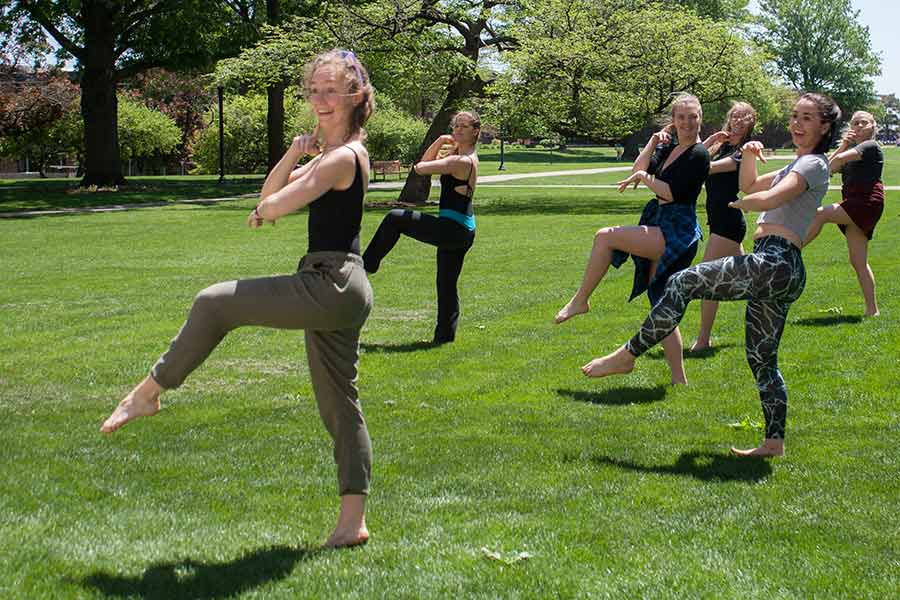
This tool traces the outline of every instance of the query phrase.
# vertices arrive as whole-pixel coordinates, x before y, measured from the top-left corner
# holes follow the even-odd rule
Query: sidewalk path
[[[576,175],[587,175],[617,172],[626,172],[631,170],[631,165],[622,165],[624,166],[585,169],[575,169],[554,171],[478,176],[477,184],[486,184],[532,178],[553,177],[558,177]],[[403,189],[404,181],[395,182],[384,182],[370,183],[369,190],[384,190]],[[792,160],[793,156],[770,156],[766,160]],[[432,187],[439,187],[440,183],[436,180],[432,180]],[[578,186],[582,187],[605,187],[603,186]],[[526,186],[530,187],[545,187],[543,186]]]

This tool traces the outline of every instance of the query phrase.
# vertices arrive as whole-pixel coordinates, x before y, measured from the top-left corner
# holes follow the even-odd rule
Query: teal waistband
[[[439,217],[444,217],[453,220],[462,225],[471,231],[475,231],[476,225],[474,215],[467,215],[451,209],[439,209]]]

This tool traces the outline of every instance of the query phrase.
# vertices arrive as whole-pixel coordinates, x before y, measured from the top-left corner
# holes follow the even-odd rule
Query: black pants
[[[702,299],[719,301],[747,300],[745,327],[746,357],[756,380],[766,424],[766,438],[784,439],[787,406],[787,388],[777,363],[777,353],[790,305],[802,294],[806,277],[800,250],[782,237],[768,236],[755,240],[753,254],[726,257],[696,265],[672,275],[659,302],[654,306],[640,330],[626,345],[626,349],[637,357],[669,335],[681,320],[691,299]]]
[[[386,215],[364,253],[363,258],[365,270],[370,273],[377,273],[381,262],[399,240],[401,234],[437,247],[437,269],[436,282],[438,298],[438,313],[433,342],[438,343],[454,341],[460,309],[457,285],[465,255],[474,242],[475,233],[449,218],[436,217],[416,211],[394,209]]]

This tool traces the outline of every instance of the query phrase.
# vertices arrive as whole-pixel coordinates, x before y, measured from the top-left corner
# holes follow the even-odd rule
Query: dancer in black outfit
[[[459,112],[452,121],[453,134],[440,136],[425,152],[420,162],[415,165],[416,172],[423,175],[440,174],[441,192],[438,217],[416,211],[396,209],[386,215],[363,255],[365,270],[371,274],[376,273],[385,257],[399,240],[401,234],[437,247],[437,271],[436,280],[438,300],[437,324],[434,331],[433,344],[454,342],[460,310],[460,305],[457,284],[466,254],[473,244],[475,236],[475,221],[472,203],[478,169],[478,160],[475,149],[480,132],[480,121],[473,112]],[[443,158],[438,158],[441,147],[452,146],[451,154]]]
[[[728,205],[738,199],[739,177],[738,170],[741,158],[741,148],[749,139],[756,124],[757,114],[751,105],[745,102],[735,102],[727,113],[723,130],[712,134],[704,142],[711,155],[710,171],[706,183],[706,210],[710,233],[703,258],[703,263],[726,256],[745,254],[742,243],[746,233],[746,221],[741,211]],[[697,339],[691,348],[692,353],[710,347],[710,338],[719,303],[711,300],[703,300],[701,304],[701,322]]]

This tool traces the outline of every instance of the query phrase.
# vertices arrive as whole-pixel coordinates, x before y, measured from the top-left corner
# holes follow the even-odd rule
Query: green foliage
[[[225,164],[227,173],[265,173],[267,166],[266,124],[267,99],[264,94],[249,94],[245,96],[225,96]],[[427,127],[423,122],[392,107],[389,101],[379,102],[379,106],[366,126],[368,137],[366,143],[373,160],[399,160],[409,163],[416,159],[415,154]],[[219,166],[218,120],[214,119],[213,123],[201,133],[194,147],[194,159],[198,163],[198,173],[217,173]],[[285,130],[285,144],[289,144],[294,135],[313,130],[315,121],[308,103],[288,95],[285,104],[287,119]]]
[[[506,55],[511,67],[491,88],[501,107],[494,112],[507,115],[513,123],[526,123],[528,128],[540,128],[535,121],[558,133],[604,139],[617,139],[643,127],[648,120],[665,112],[677,90],[695,93],[703,103],[720,104],[722,114],[731,99],[747,99],[767,113],[774,111],[771,84],[763,68],[764,56],[746,41],[732,23],[702,18],[677,6],[621,0],[595,2],[588,0],[555,0],[526,3],[529,16],[513,29],[520,46]]]
[[[215,83],[231,90],[242,89],[262,91],[272,84],[286,82],[298,82],[302,78],[304,65],[319,52],[333,46],[334,39],[321,19],[313,19],[305,17],[296,17],[279,26],[263,26],[261,39],[235,57],[220,60],[216,65],[213,78]]]
[[[429,126],[423,121],[413,117],[404,112],[391,107],[382,105],[378,108],[370,119],[365,128],[367,135],[366,146],[372,160],[399,160],[405,164],[411,164],[418,158],[417,154],[418,148]]]
[[[224,126],[225,167],[227,173],[264,173],[267,168],[267,128],[266,123],[267,99],[264,94],[255,93],[246,95],[226,95],[224,103]],[[193,148],[194,158],[198,165],[197,173],[217,173],[219,168],[218,115],[209,126],[201,132]],[[314,118],[308,104],[298,99],[295,95],[287,94],[285,98],[286,123],[284,144],[288,145],[294,136],[313,130]]]
[[[137,157],[147,157],[157,155],[164,155],[172,153],[181,140],[181,132],[174,119],[160,112],[149,108],[139,103],[120,97],[118,101],[118,118],[120,157],[125,160]]]
[[[870,104],[874,99],[874,77],[880,74],[881,59],[872,48],[868,28],[859,23],[859,10],[854,10],[850,0],[760,0],[762,31],[756,37],[771,53],[778,73],[797,90],[823,92],[831,95],[847,114]]]

